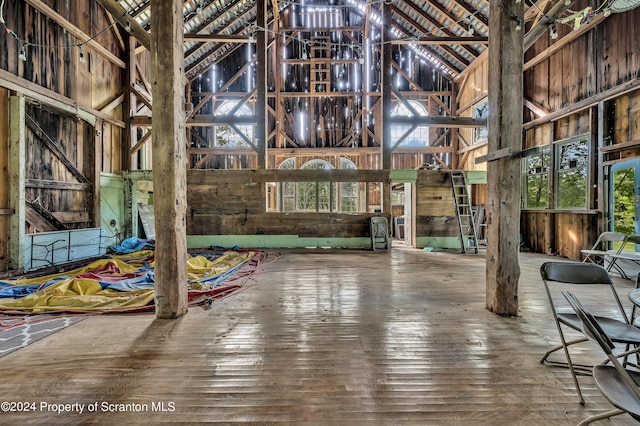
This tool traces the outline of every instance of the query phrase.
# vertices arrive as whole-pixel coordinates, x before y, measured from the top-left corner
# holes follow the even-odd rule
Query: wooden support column
[[[256,86],[257,91],[256,108],[256,139],[258,159],[258,169],[266,169],[267,145],[267,138],[269,133],[267,129],[267,35],[267,31],[258,31],[257,35],[256,54],[257,63],[256,64]],[[257,27],[262,29],[267,28],[267,0],[256,0],[256,13]]]
[[[160,319],[178,318],[188,311],[187,288],[186,209],[186,169],[184,71],[183,66],[183,10],[184,4],[182,0],[151,0],[151,57],[152,95],[154,99],[162,101],[154,103],[152,121],[154,205],[156,238],[155,261],[155,291],[156,317]]]
[[[518,283],[520,275],[519,254],[521,177],[519,156],[509,155],[490,161],[487,166],[488,193],[487,198],[487,215],[488,237],[486,260],[486,309],[502,316],[516,316],[518,312]],[[488,92],[489,96],[488,147],[489,153],[510,148],[512,153],[521,152],[522,142],[523,68],[523,21],[524,11],[523,2],[516,0],[490,0],[490,21],[489,60],[488,65],[489,73]],[[522,27],[519,31],[516,26]]]
[[[455,128],[451,128],[451,146],[453,147],[453,151],[451,154],[451,160],[450,162],[452,170],[457,170],[459,166],[458,156],[457,152],[460,148],[459,135],[459,128],[453,127]],[[455,81],[451,81],[451,88],[450,106],[452,115],[457,115],[458,106],[458,92],[459,84]]]
[[[383,15],[382,19],[384,28],[381,30],[383,43],[382,54],[382,118],[382,141],[381,143],[382,169],[391,170],[391,129],[392,91],[392,71],[393,63],[392,51],[393,45],[388,42],[390,37],[390,32],[385,29],[392,27],[391,6],[385,3],[383,5]]]
[[[103,121],[98,118],[96,125],[93,129],[93,177],[92,185],[93,187],[92,195],[93,217],[93,227],[101,227],[101,201],[100,184],[102,168],[103,152]]]
[[[26,105],[25,98],[21,96],[12,96],[10,99],[9,122],[10,133],[9,144],[9,208],[15,211],[11,217],[9,226],[10,230],[9,255],[10,253],[9,269],[20,270],[24,269],[25,255],[25,250],[24,246],[25,236],[25,171],[26,167],[25,148],[25,125]]]

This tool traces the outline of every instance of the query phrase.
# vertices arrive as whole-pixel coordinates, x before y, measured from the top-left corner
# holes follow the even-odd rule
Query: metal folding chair
[[[584,400],[577,377],[577,371],[582,374],[591,374],[592,365],[574,364],[571,358],[568,347],[572,345],[587,341],[586,337],[579,338],[567,341],[565,334],[566,328],[581,332],[582,324],[577,315],[562,301],[561,292],[565,290],[583,291],[585,295],[596,285],[609,288],[614,302],[608,305],[602,299],[604,292],[598,292],[600,306],[606,306],[615,313],[597,317],[599,322],[614,342],[626,345],[631,349],[625,354],[637,352],[640,345],[640,329],[630,324],[629,318],[622,304],[609,274],[603,267],[591,263],[569,262],[546,262],[540,267],[540,272],[554,319],[559,335],[561,343],[545,353],[539,362],[567,366],[571,373],[580,402],[584,405]],[[552,361],[548,359],[550,355],[560,349],[564,351],[566,362]]]
[[[614,354],[615,345],[610,336],[606,333],[605,328],[596,317],[586,310],[577,298],[572,293],[564,291],[563,294],[581,322],[583,331],[588,338],[598,343],[607,356],[610,365],[601,364],[593,367],[593,375],[596,385],[603,395],[617,409],[592,416],[582,421],[578,425],[586,425],[598,420],[605,419],[621,414],[627,413],[637,421],[640,421],[640,389],[638,385],[640,381],[640,372],[627,370],[618,360],[618,355]]]
[[[627,237],[625,233],[607,231],[600,234],[598,238],[591,249],[585,249],[580,252],[585,256],[582,262],[588,262],[605,265],[605,256],[613,254],[619,254],[624,247]],[[621,243],[620,244],[619,248],[614,250],[609,246],[617,242]],[[614,268],[615,262],[611,262],[606,266],[606,270],[610,271],[613,266]]]

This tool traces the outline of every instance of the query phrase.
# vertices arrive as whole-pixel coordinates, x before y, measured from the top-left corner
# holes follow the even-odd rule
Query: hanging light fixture
[[[86,63],[86,58],[84,53],[82,49],[82,46],[80,46],[79,49],[79,62],[83,64]]]
[[[26,50],[25,45],[23,45],[19,53],[18,59],[22,61],[26,61],[27,60],[26,55]]]
[[[558,38],[558,32],[554,22],[550,27],[550,38],[555,40],[556,39]]]
[[[640,6],[640,0],[613,0],[609,7],[612,13],[620,13],[631,10],[639,6]]]

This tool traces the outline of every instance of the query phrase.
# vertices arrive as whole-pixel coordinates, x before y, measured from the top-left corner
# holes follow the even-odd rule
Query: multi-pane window
[[[400,142],[399,146],[416,146],[423,147],[428,145],[429,128],[426,126],[417,126],[410,132],[412,126],[408,124],[395,124],[391,126],[391,138],[394,145],[402,138],[402,142]],[[415,117],[415,114],[403,103],[398,103],[393,108],[391,114],[393,116],[400,116]],[[411,100],[407,102],[418,115],[423,117],[428,115],[426,108],[421,103]]]
[[[549,208],[549,175],[550,147],[543,147],[537,151],[534,155],[527,156],[524,160],[524,174],[523,179],[524,183],[523,200],[524,208]]]
[[[489,107],[488,100],[486,99],[473,106],[473,118],[478,119],[487,119],[489,114]],[[487,142],[488,138],[488,129],[485,125],[485,127],[477,127],[473,129],[473,138],[472,143],[477,144]]]
[[[522,199],[523,208],[587,209],[588,205],[589,140],[583,137],[553,144],[553,161],[551,157],[551,149],[548,145],[523,154]],[[554,198],[550,199],[549,194],[551,173],[553,173],[554,183],[553,190]]]
[[[571,141],[555,144],[555,184],[556,208],[565,209],[574,208],[587,209],[587,190],[589,157],[588,148],[588,141],[584,138]]]
[[[288,212],[298,211],[319,212],[339,211],[344,212],[360,212],[359,206],[360,184],[356,182],[281,182],[279,186],[280,195],[279,202],[279,211]],[[300,168],[309,170],[330,169],[334,168],[332,164],[324,160],[314,159],[303,164]],[[295,169],[295,158],[289,158],[280,164],[279,169]],[[356,169],[355,164],[346,158],[340,158],[340,169]]]
[[[233,125],[222,124],[214,127],[214,140],[215,146],[222,147],[245,147],[250,145],[246,141],[253,142],[254,133],[254,129],[252,125]],[[245,104],[237,109],[237,101],[225,101],[216,109],[216,115],[228,115],[233,111],[233,116],[249,116],[253,113]]]

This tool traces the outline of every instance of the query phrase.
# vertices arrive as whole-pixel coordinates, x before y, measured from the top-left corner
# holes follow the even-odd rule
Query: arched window
[[[329,182],[299,182],[297,185],[297,209],[304,211],[329,211],[334,209],[330,209],[330,203],[335,208],[335,197],[332,197],[331,190],[336,187],[335,183],[331,186]],[[334,168],[330,163],[324,160],[316,159],[307,162],[301,166],[301,169],[308,169],[317,170]]]
[[[341,182],[339,188],[340,211],[347,212],[354,212],[358,211],[358,182]],[[345,158],[340,158],[340,169],[356,169],[355,163]]]
[[[395,145],[401,138],[402,140],[399,146],[414,146],[421,147],[428,146],[428,140],[429,130],[428,126],[418,126],[411,130],[412,126],[409,124],[393,124],[391,128],[391,134],[392,144]],[[391,116],[398,116],[415,117],[414,113],[403,103],[398,103],[393,108],[391,112]],[[408,103],[411,107],[420,117],[424,117],[428,116],[426,108],[420,103],[409,99]]]
[[[214,127],[214,140],[215,146],[222,147],[245,147],[250,145],[246,141],[253,143],[254,135],[254,128],[252,125],[240,124],[234,125],[222,124]],[[216,110],[216,115],[228,115],[235,109],[238,103],[237,101],[225,101]],[[247,105],[242,105],[232,114],[235,116],[249,116],[253,113]]]
[[[327,212],[331,211],[358,212],[359,200],[358,182],[350,182],[333,183],[327,182],[282,182],[279,186],[280,190],[279,205],[279,211],[306,211]],[[320,159],[314,159],[306,162],[299,168],[309,170],[334,169],[333,165],[327,161]],[[289,158],[281,163],[278,168],[285,170],[295,169],[295,158]],[[338,166],[342,169],[356,169],[355,164],[348,159],[340,158]]]

